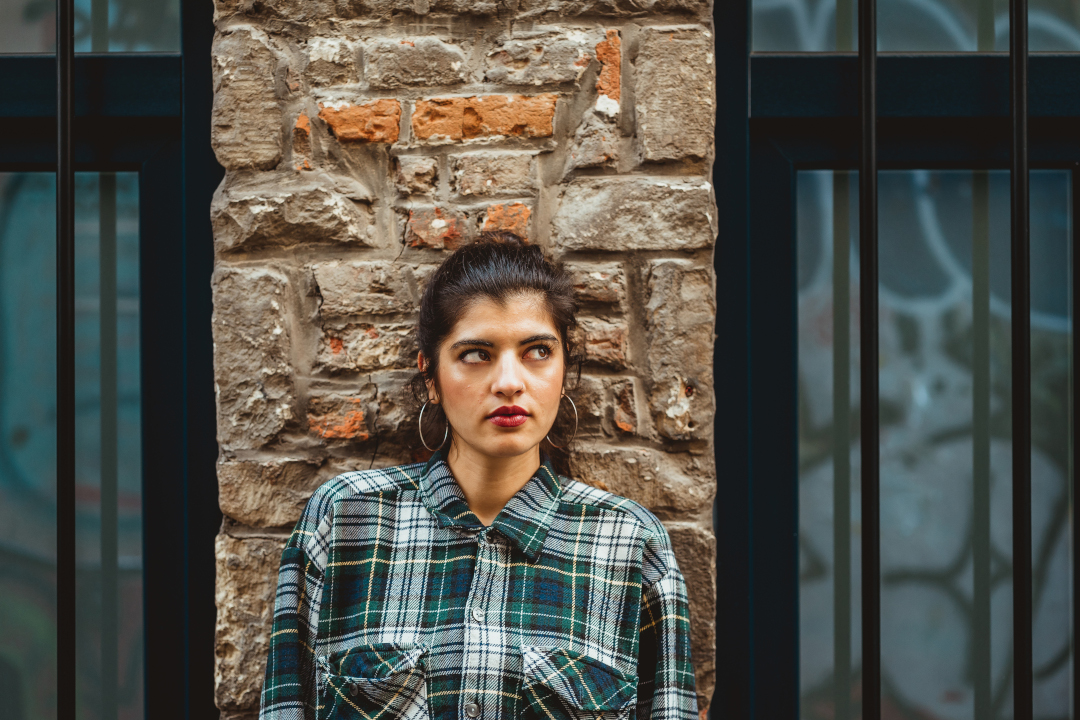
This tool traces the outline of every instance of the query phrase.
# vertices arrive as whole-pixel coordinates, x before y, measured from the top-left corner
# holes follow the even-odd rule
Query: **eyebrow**
[[[467,346],[494,347],[494,343],[486,340],[476,339],[463,339],[452,344],[449,349],[453,350],[457,348]],[[550,334],[539,334],[531,336],[520,341],[519,345],[524,345],[542,340],[551,341],[558,341],[558,338]]]

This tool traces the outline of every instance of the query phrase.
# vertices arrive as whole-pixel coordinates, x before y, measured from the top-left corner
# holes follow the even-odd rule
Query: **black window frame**
[[[142,389],[144,646],[145,717],[173,719],[213,717],[219,714],[214,702],[215,538],[221,523],[216,480],[217,444],[211,337],[213,246],[209,211],[211,198],[223,175],[210,146],[210,122],[213,94],[210,60],[214,28],[212,3],[181,0],[181,53],[78,53],[72,61],[71,153],[74,172],[138,171],[139,179],[141,385]],[[0,98],[0,172],[57,172],[58,58],[51,54],[0,54],[0,70],[10,90]],[[59,711],[62,716],[73,710],[75,640],[58,617]],[[58,566],[75,552],[59,528]],[[65,597],[58,597],[58,605],[64,613]]]
[[[858,170],[860,165],[859,58],[857,53],[752,53],[751,45],[752,0],[715,6],[718,110],[714,183],[721,222],[715,261],[718,307],[714,361],[718,409],[715,442],[718,482],[714,516],[717,538],[717,687],[711,713],[714,718],[799,718],[797,315],[795,224],[795,177],[800,169]],[[925,168],[1010,169],[1010,56],[1006,53],[921,54],[889,53],[877,57],[877,165],[880,170]],[[1031,168],[1063,168],[1071,171],[1073,219],[1073,278],[1079,278],[1077,253],[1080,235],[1080,85],[1080,54],[1038,53],[1029,58],[1028,148]],[[1077,577],[1077,534],[1073,535],[1073,575]],[[1073,628],[1080,615],[1073,596]],[[1073,685],[1080,685],[1074,656]],[[1074,498],[1079,486],[1074,468]]]

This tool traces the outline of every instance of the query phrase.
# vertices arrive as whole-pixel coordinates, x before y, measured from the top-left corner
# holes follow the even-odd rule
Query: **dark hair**
[[[418,409],[427,399],[427,382],[437,384],[439,348],[463,314],[478,300],[489,299],[501,303],[516,295],[534,293],[540,295],[560,336],[568,374],[573,367],[580,374],[581,359],[575,352],[572,331],[576,326],[577,305],[570,276],[561,264],[548,260],[538,246],[528,244],[516,234],[506,231],[481,232],[475,241],[459,248],[448,256],[429,279],[421,300],[416,331],[417,347],[426,360],[424,369],[413,377],[410,386]],[[549,436],[556,441],[543,443],[545,450],[560,472],[567,473],[568,453],[555,445],[566,446],[575,431],[573,412],[568,408],[561,410]],[[432,446],[443,437],[446,419],[441,407],[429,406],[424,416],[424,436]]]

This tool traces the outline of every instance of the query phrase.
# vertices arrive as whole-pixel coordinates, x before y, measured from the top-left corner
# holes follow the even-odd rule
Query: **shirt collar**
[[[525,485],[508,502],[490,525],[505,536],[532,561],[538,557],[549,529],[551,518],[558,506],[562,489],[560,480],[545,454],[541,452],[541,465]],[[425,505],[438,521],[441,527],[484,528],[480,522],[468,507],[463,494],[447,463],[445,450],[439,450],[427,463],[420,479],[420,492]]]

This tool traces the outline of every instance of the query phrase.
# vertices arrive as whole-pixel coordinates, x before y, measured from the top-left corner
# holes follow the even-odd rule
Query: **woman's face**
[[[474,302],[463,314],[439,348],[438,389],[429,384],[429,399],[441,404],[450,423],[457,450],[493,458],[515,457],[534,450],[552,427],[558,411],[565,371],[565,359],[558,332],[539,294],[512,295],[503,305],[487,298]]]

